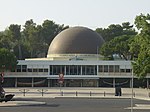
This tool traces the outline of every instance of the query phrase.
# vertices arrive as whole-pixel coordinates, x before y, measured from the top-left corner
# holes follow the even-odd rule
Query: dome
[[[72,27],[63,31],[56,36],[51,43],[48,51],[48,55],[47,56],[54,54],[97,54],[97,49],[102,46],[102,45],[104,42],[103,38],[97,33],[94,31],[88,28],[82,27]]]

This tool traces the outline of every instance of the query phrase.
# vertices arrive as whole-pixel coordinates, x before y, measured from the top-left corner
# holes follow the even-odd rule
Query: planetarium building
[[[63,86],[66,87],[114,87],[119,84],[123,87],[131,87],[132,75],[132,69],[131,62],[129,61],[122,60],[104,61],[102,56],[99,53],[99,48],[103,45],[104,41],[102,37],[99,34],[92,30],[84,27],[72,27],[63,31],[56,36],[51,43],[49,47],[47,57],[45,58],[37,58],[21,60],[18,60],[18,64],[16,70],[9,72],[5,72],[5,81],[4,86],[13,87],[55,87],[59,86],[59,82],[60,78],[59,74],[63,74]],[[145,87],[149,87],[150,79],[149,74],[144,82],[139,81],[134,76],[134,87],[138,87],[140,86]]]

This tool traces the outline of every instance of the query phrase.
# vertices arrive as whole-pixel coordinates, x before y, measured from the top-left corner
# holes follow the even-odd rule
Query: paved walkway
[[[62,88],[56,87],[57,88],[52,87],[50,88],[4,88],[6,92],[6,94],[15,94],[15,97],[18,98],[29,98],[33,97],[37,98],[46,97],[50,98],[59,97],[83,97],[104,98],[132,98],[132,89],[130,88],[122,88],[122,95],[120,96],[115,96],[115,88],[97,88],[81,87],[83,88],[77,87],[60,87]],[[133,98],[141,99],[145,100],[149,100],[150,102],[150,89],[134,88],[133,91]]]

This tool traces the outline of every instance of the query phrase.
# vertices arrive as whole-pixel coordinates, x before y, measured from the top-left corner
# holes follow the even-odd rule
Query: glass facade
[[[97,66],[95,65],[50,65],[50,75],[57,75],[61,73],[63,73],[65,75],[97,75]]]
[[[17,65],[16,70],[13,72],[49,72],[49,73],[49,75],[57,75],[61,73],[63,73],[65,75],[97,75],[98,72],[111,73],[115,73],[113,72],[120,73],[131,73],[131,69],[123,69],[119,67],[121,66],[117,65],[50,65],[49,67],[49,71],[48,70],[47,68],[27,68],[27,65]]]

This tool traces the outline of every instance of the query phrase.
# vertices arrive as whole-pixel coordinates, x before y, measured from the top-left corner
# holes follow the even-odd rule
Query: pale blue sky
[[[105,28],[111,24],[120,24],[123,22],[129,21],[129,22],[133,23],[135,17],[141,13],[145,14],[150,13],[150,0],[0,0],[0,31],[4,30],[6,28],[11,24],[17,24],[24,25],[25,22],[30,19],[33,19],[35,23],[39,24],[43,23],[43,21],[47,19],[52,20],[56,23],[58,24],[62,24],[72,26],[83,26],[88,27],[95,30],[96,28],[100,27]]]

